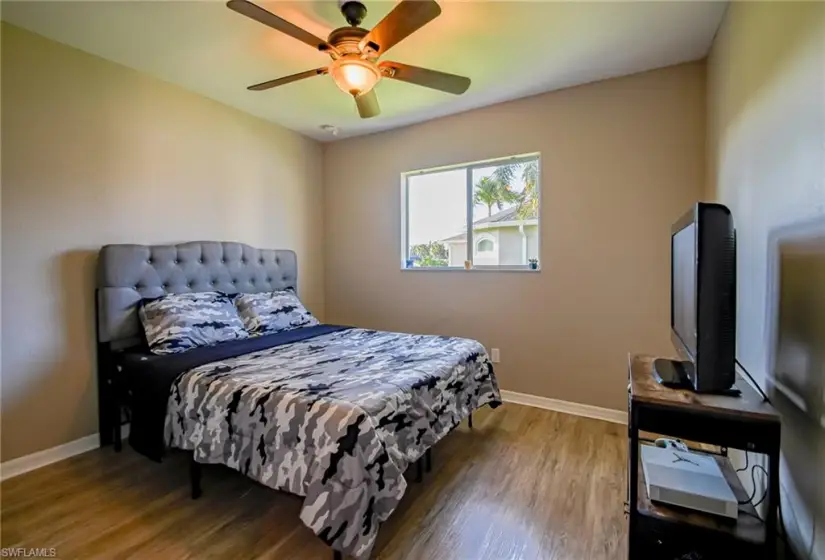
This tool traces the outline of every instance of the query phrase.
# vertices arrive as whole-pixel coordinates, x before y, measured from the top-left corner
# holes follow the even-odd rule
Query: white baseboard
[[[95,433],[61,445],[1,463],[0,464],[0,480],[5,480],[94,449],[99,448],[99,434]],[[622,411],[604,408],[510,391],[501,390],[502,399],[507,402],[529,406],[621,424],[627,424],[627,414]],[[129,425],[123,425],[122,434],[123,439],[128,438]]]
[[[22,474],[100,447],[98,433],[95,433],[58,446],[4,462],[0,464],[0,481],[9,479]],[[124,424],[121,431],[123,439],[128,438],[129,426]]]
[[[504,390],[501,390],[502,399],[506,402],[534,407],[549,410],[621,424],[627,424],[627,413],[624,411],[599,407],[544,397]]]

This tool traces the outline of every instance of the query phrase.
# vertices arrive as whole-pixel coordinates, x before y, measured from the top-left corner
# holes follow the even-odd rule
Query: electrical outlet
[[[497,348],[492,348],[491,351],[491,359],[493,363],[499,363],[500,361],[500,350]]]

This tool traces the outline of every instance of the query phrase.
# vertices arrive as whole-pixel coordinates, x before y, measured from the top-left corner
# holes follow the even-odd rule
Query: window
[[[462,269],[466,267],[476,269],[538,269],[539,243],[540,174],[538,154],[529,155],[406,173],[402,175],[402,269]]]
[[[490,239],[486,238],[482,238],[477,242],[477,246],[476,253],[489,252],[494,252],[494,242]]]

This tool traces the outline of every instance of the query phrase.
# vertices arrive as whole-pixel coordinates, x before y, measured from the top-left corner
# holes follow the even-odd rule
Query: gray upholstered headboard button
[[[104,246],[100,251],[98,262],[98,338],[100,342],[111,342],[114,346],[130,344],[141,335],[136,309],[140,299],[157,297],[170,293],[217,291],[228,293],[252,293],[289,288],[297,289],[297,259],[294,251],[257,249],[242,243],[201,241],[180,244],[151,246],[124,244]]]

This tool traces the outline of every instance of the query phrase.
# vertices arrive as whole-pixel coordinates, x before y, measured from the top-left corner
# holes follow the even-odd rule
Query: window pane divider
[[[467,213],[466,217],[467,225],[467,230],[466,257],[465,261],[469,261],[472,268],[473,258],[473,215],[474,209],[472,175],[472,167],[468,166],[466,169],[466,201]]]
[[[403,257],[404,261],[402,264],[402,268],[406,268],[411,255],[410,255],[409,232],[410,227],[409,220],[409,178],[405,176],[403,188],[404,189],[402,205],[403,205],[403,211],[402,211],[404,222],[404,245],[405,245]]]

